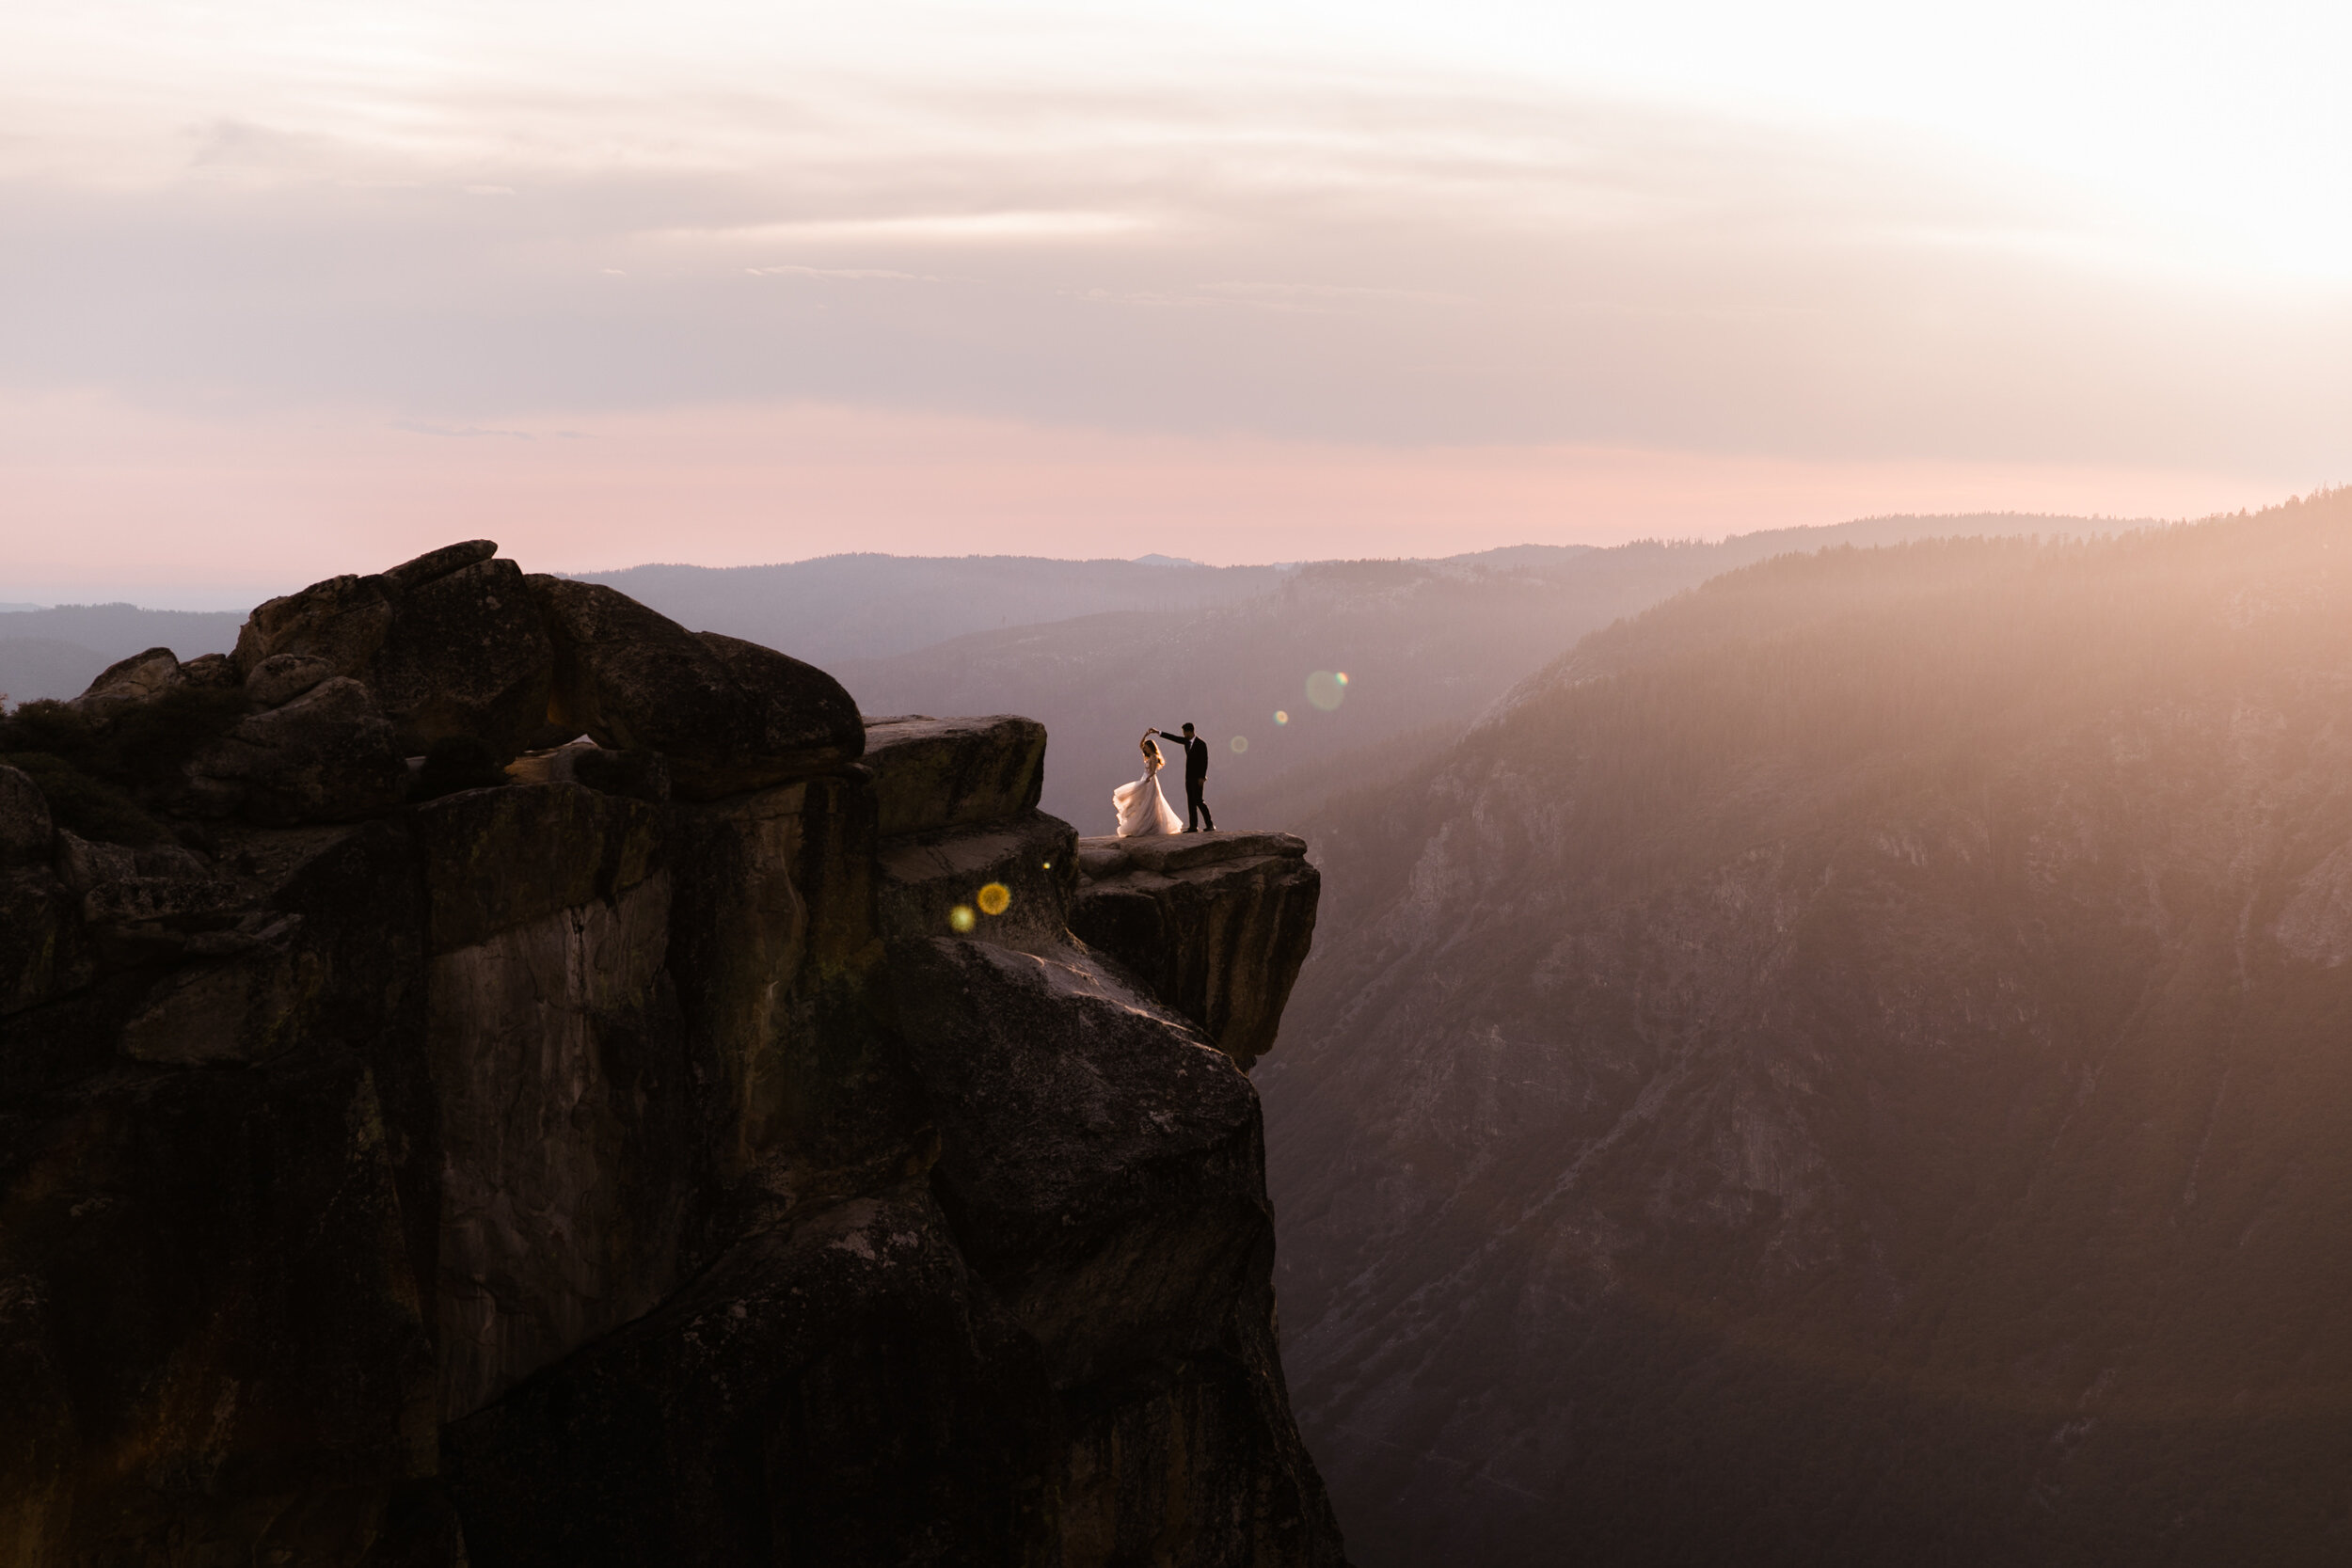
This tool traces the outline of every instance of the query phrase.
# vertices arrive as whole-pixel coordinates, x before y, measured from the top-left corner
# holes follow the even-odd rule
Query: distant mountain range
[[[1586,639],[1402,774],[1328,802],[1300,820],[1325,875],[1324,917],[1277,1050],[1255,1071],[1267,1112],[1286,1361],[1302,1423],[1363,1568],[1438,1563],[2326,1563],[2352,1549],[2352,497],[2340,494],[2259,515],[2089,543],[1947,542],[1791,557],[1749,566]]]
[[[183,658],[231,649],[244,614],[151,610],[123,603],[0,610],[0,689],[12,703],[77,696],[99,673],[115,661],[154,646],[170,646]]]
[[[1227,605],[1267,592],[1281,579],[1281,568],[1258,566],[1216,568],[1158,556],[1136,561],[1071,561],[1012,556],[937,558],[845,554],[786,564],[723,568],[649,564],[582,578],[611,585],[691,627],[756,641],[831,670],[846,660],[893,656],[976,633],[1115,611],[1180,612]]]
[[[2068,536],[2122,526],[2076,517],[1975,515],[1873,519],[1828,528],[1771,531],[1708,544],[1643,542],[1607,549],[1525,546],[1433,561],[1319,562],[1280,573],[1244,598],[1187,609],[1136,610],[985,630],[891,657],[837,659],[828,666],[871,713],[1015,711],[1043,720],[1053,738],[1043,807],[1090,832],[1110,831],[1109,791],[1138,774],[1141,730],[1197,721],[1215,746],[1209,799],[1221,825],[1287,828],[1337,788],[1378,778],[1451,739],[1513,684],[1594,630],[1735,567],[1789,551],[1952,534],[2025,533]],[[1348,676],[1345,688],[1323,687],[1324,708],[1309,689],[1317,673]],[[648,584],[628,589],[675,618],[680,612]]]
[[[2072,531],[2117,525],[2068,518],[2003,516],[1872,520],[1828,531],[1784,531],[1715,546],[1631,546],[1625,552],[1531,545],[1424,562],[1318,563],[1320,586],[1286,603],[1278,597],[1302,566],[1211,567],[1167,556],[1086,562],[1008,556],[926,558],[847,554],[786,564],[727,568],[650,564],[584,578],[612,585],[691,627],[756,640],[837,673],[853,670],[868,679],[867,708],[927,707],[954,712],[967,691],[983,706],[1025,702],[1039,716],[1077,725],[1057,751],[1066,769],[1082,755],[1099,757],[1110,782],[1121,780],[1134,744],[1103,746],[1127,719],[1093,731],[1031,636],[1047,626],[1053,646],[1124,660],[1129,705],[1225,705],[1226,719],[1203,724],[1264,741],[1274,705],[1304,709],[1303,678],[1359,644],[1334,639],[1326,610],[1311,610],[1293,635],[1253,644],[1280,680],[1248,684],[1276,701],[1239,703],[1232,661],[1196,661],[1174,646],[1152,655],[1170,667],[1137,673],[1138,631],[1154,637],[1245,604],[1280,619],[1303,603],[1350,594],[1340,583],[1390,573],[1372,595],[1398,602],[1397,638],[1430,606],[1407,608],[1396,597],[1405,579],[1463,583],[1484,577],[1492,586],[1516,574],[1521,588],[1498,588],[1503,619],[1532,632],[1524,641],[1490,630],[1451,653],[1432,647],[1431,679],[1453,682],[1472,663],[1481,701],[1590,627],[1593,610],[1568,608],[1550,619],[1520,591],[1584,557],[1607,558],[1592,580],[1564,590],[1618,615],[1762,550],[1800,547],[1804,539],[1907,537],[1923,528],[1947,531]],[[0,610],[0,689],[17,701],[76,695],[105,664],[155,645],[185,657],[231,648],[243,613],[156,610],[109,604]],[[1364,717],[1376,710],[1422,713],[1429,705],[1392,701],[1392,685],[1375,697],[1358,686],[1341,745],[1387,741],[1400,726]],[[1305,748],[1277,746],[1219,783],[1244,793],[1322,749],[1319,741]],[[1087,810],[1108,782],[1058,780],[1070,811]],[[1073,624],[1110,614],[1145,617],[1109,634]],[[992,673],[982,681],[960,680],[965,659],[977,655]],[[1317,773],[1292,780],[1302,799],[1321,799]],[[1032,650],[1009,658],[994,651],[1000,642]],[[1359,607],[1377,623],[1378,605]],[[1363,626],[1376,644],[1384,630]]]

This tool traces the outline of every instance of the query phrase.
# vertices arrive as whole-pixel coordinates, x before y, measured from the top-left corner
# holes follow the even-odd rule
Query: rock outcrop
[[[1083,880],[1075,833],[1037,812],[1044,732],[1018,719],[864,721],[830,676],[762,647],[682,629],[609,590],[524,575],[477,542],[374,576],[337,578],[257,610],[231,662],[143,655],[110,673],[103,701],[42,705],[1,721],[0,875],[0,1556],[10,1561],[455,1565],[642,1563],[1339,1564],[1338,1529],[1291,1418],[1277,1347],[1259,1103],[1237,1064],[1264,1047],[1312,925],[1313,880],[1294,848],[1225,845],[1206,867],[1163,866],[1167,942],[1201,948],[1160,968],[1071,935],[1077,907],[1126,882]],[[444,793],[414,758],[471,750],[514,782]]]
[[[1320,888],[1320,873],[1305,859],[1306,842],[1289,833],[1210,832],[1168,838],[1085,838],[1077,843],[1081,885],[1070,911],[1071,928],[1090,946],[1109,956],[1212,1038],[1246,1069],[1271,1047],[1285,1004],[1311,945]]]

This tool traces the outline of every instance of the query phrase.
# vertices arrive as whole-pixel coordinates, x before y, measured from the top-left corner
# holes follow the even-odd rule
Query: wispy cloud
[[[422,6],[381,37],[327,14],[169,4],[142,30],[111,0],[92,14],[0,24],[0,116],[26,133],[0,140],[0,386],[104,388],[136,402],[209,408],[338,403],[392,408],[437,432],[522,430],[550,410],[824,402],[1123,429],[1391,443],[1583,441],[1812,457],[2305,463],[2337,451],[2351,414],[2352,307],[2332,284],[2275,285],[2188,265],[2098,188],[1890,121],[1806,120],[1728,92],[1716,108],[1435,41],[1421,58],[1287,40],[1244,50],[1237,9],[1159,30],[1020,8],[920,10],[921,26],[788,22],[687,5],[660,31],[616,8]],[[1346,39],[1403,25],[1376,7]]]
[[[587,433],[572,430],[537,431],[481,426],[447,426],[414,420],[396,420],[391,422],[391,428],[409,434],[465,440],[485,439],[532,441],[544,438],[565,440],[588,439]]]
[[[886,269],[866,268],[824,268],[793,264],[777,264],[744,268],[748,276],[796,277],[821,279],[858,281],[879,280],[883,281],[939,282],[939,277]]]

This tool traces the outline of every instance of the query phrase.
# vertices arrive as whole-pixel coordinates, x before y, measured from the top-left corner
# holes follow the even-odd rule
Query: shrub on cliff
[[[41,752],[0,752],[0,762],[26,773],[40,790],[56,823],[87,839],[133,845],[145,845],[167,840],[172,836],[129,795],[55,754]]]
[[[250,705],[238,689],[184,685],[168,688],[151,699],[119,711],[109,721],[99,721],[69,704],[56,701],[28,702],[0,721],[0,751],[37,753],[57,759],[87,776],[143,795],[177,790],[186,762],[204,742],[226,731]]]

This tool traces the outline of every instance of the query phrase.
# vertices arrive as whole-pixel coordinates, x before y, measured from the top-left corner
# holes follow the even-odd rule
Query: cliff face
[[[1290,1417],[1276,1342],[1258,1102],[1237,1064],[1263,1050],[1313,921],[1312,880],[1228,919],[1215,896],[1161,927],[1185,979],[1101,958],[1069,931],[1085,882],[1073,833],[1037,811],[1044,732],[1025,720],[878,721],[869,729],[831,677],[761,647],[682,629],[605,588],[525,576],[478,544],[262,606],[229,657],[126,659],[73,705],[16,715],[0,742],[0,1558],[30,1563],[1339,1563],[1338,1531]],[[1257,877],[1265,846],[1218,834],[1200,853]]]
[[[1366,1562],[2328,1562],[2344,1558],[2352,1395],[2352,496],[2081,546],[1976,541],[1787,560],[1727,578],[1582,645],[1403,791],[1336,805],[1314,831],[1333,895],[1279,1052],[1258,1075],[1268,1103],[1289,1365],[1301,1418]]]

